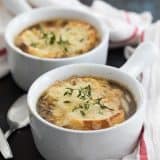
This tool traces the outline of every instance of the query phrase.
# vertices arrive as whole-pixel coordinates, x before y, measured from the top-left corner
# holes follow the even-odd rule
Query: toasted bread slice
[[[69,120],[67,125],[63,127],[69,128],[81,130],[95,130],[102,129],[106,128],[111,127],[120,123],[124,121],[125,119],[125,114],[123,110],[119,110],[115,112],[115,113],[108,117],[100,119],[76,119],[75,117],[71,117],[71,116],[68,118]]]

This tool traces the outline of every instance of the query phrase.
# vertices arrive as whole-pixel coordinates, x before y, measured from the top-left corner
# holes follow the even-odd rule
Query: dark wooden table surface
[[[35,147],[31,133],[30,129],[31,128],[27,127],[25,128],[20,130],[16,132],[9,138],[9,142],[11,146],[14,155],[14,159],[12,160],[43,160],[43,159],[40,155]],[[0,125],[5,132],[8,128],[6,117],[6,114],[10,106],[20,95],[24,93],[24,91],[19,88],[14,82],[10,74],[0,80]],[[159,12],[160,5],[160,1],[158,0],[106,0],[106,1],[115,6],[122,9],[126,9],[138,12],[141,12],[145,10],[151,11],[153,15],[155,20],[160,18],[160,10]],[[124,57],[123,56],[123,48],[118,48],[120,49],[115,49],[109,50],[108,64],[113,66],[120,67],[125,61]],[[87,4],[91,4],[92,0],[80,0],[83,2]],[[0,154],[0,160],[3,160],[2,156]]]

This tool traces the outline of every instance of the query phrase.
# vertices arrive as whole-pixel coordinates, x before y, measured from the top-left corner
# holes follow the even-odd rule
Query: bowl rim
[[[47,126],[63,132],[69,133],[82,134],[92,134],[108,132],[122,127],[126,125],[132,121],[134,121],[144,108],[145,107],[146,99],[146,95],[144,89],[138,80],[129,75],[121,70],[111,66],[108,66],[100,64],[82,63],[79,63],[75,64],[71,64],[62,66],[55,69],[53,69],[43,74],[33,82],[33,83],[29,89],[27,96],[28,107],[30,112],[36,119],[42,123]],[[122,75],[127,77],[128,78],[137,86],[140,97],[139,105],[137,102],[136,110],[130,117],[123,122],[117,125],[107,128],[96,130],[78,130],[70,129],[58,126],[54,124],[49,122],[41,117],[36,110],[35,112],[33,108],[36,107],[31,104],[30,98],[32,94],[32,90],[37,84],[40,80],[49,75],[56,70],[58,70],[65,67],[73,67],[78,65],[100,67],[105,70],[112,70],[112,74],[114,72],[120,72]],[[131,90],[130,92],[132,93]]]
[[[8,45],[10,47],[19,54],[27,58],[33,59],[35,60],[52,62],[65,61],[77,60],[78,59],[83,58],[91,54],[95,54],[99,52],[99,49],[105,45],[106,45],[107,40],[108,42],[110,30],[109,32],[109,27],[106,26],[103,21],[98,18],[98,16],[87,11],[82,10],[73,8],[63,8],[65,7],[56,8],[52,6],[53,7],[49,7],[39,8],[21,14],[12,19],[7,26],[6,30],[5,31],[5,41]],[[85,14],[85,16],[87,16],[95,20],[99,26],[99,31],[102,32],[101,40],[100,41],[98,45],[92,49],[80,55],[72,56],[74,57],[56,58],[43,58],[29,54],[25,52],[16,46],[12,40],[12,38],[9,34],[12,29],[12,26],[17,24],[16,23],[25,17],[29,16],[33,14],[41,14],[45,12],[51,12],[49,11],[56,12],[62,12],[60,11],[67,12],[75,12],[79,14]],[[30,26],[31,25],[27,25],[24,29]],[[39,21],[35,20],[34,19],[35,23]],[[97,29],[96,25],[93,26]],[[46,18],[47,20],[47,16],[46,14]],[[85,20],[84,20],[84,21],[88,22]]]

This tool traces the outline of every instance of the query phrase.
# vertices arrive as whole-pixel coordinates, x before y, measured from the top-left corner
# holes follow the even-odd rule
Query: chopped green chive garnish
[[[84,38],[83,38],[78,41],[82,42],[84,41]]]
[[[64,93],[64,96],[68,95],[72,95],[72,94],[74,90],[75,89],[70,88],[66,88],[67,91]]]
[[[79,106],[73,108],[72,111],[73,113],[76,110],[80,110],[80,113],[84,116],[86,115],[86,111],[87,111],[92,107],[96,105],[98,105],[100,107],[99,114],[103,114],[103,111],[101,110],[107,109],[112,111],[115,110],[103,104],[101,100],[104,98],[100,98],[94,99],[92,98],[91,87],[92,86],[88,85],[84,87],[80,87],[79,89],[75,88],[77,89],[70,88],[66,88],[66,91],[64,92],[64,96],[72,96],[74,93],[78,95],[76,95],[79,99],[83,100],[83,103],[79,104]]]
[[[65,100],[64,103],[71,103],[71,101],[67,100]]]
[[[81,115],[83,116],[87,115],[86,114],[84,111],[80,110]]]
[[[37,47],[37,43],[33,42],[30,44],[32,47]]]

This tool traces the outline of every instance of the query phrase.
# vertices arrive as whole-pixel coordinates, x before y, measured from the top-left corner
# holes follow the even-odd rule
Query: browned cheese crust
[[[18,47],[25,52],[29,54],[43,58],[57,58],[72,57],[83,54],[91,50],[97,46],[100,40],[99,35],[96,29],[91,25],[89,23],[77,20],[56,19],[56,20],[49,21],[45,22],[40,22],[40,23],[30,27],[21,32],[16,38],[15,41],[16,46]]]
[[[58,126],[72,129],[83,130],[94,130],[111,127],[118,124],[122,122],[126,119],[126,112],[128,107],[131,100],[133,100],[131,96],[127,90],[127,99],[126,96],[126,90],[118,85],[114,85],[114,83],[102,78],[95,77],[89,76],[80,77],[74,76],[62,81],[57,81],[45,91],[39,99],[37,106],[37,110],[42,117],[48,121]]]

